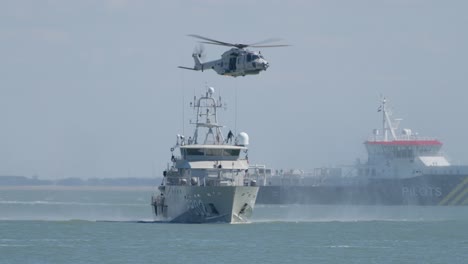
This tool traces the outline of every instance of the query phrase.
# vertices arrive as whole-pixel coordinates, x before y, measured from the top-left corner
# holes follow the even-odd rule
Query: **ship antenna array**
[[[382,101],[381,107],[378,109],[382,111],[382,125],[383,139],[384,141],[388,141],[388,131],[390,131],[393,140],[396,140],[397,138],[393,124],[392,120],[390,119],[390,115],[386,105],[386,98],[384,97]]]
[[[185,135],[185,94],[184,87],[182,84],[182,134]]]
[[[387,137],[386,120],[386,98],[384,97],[381,103],[382,119],[382,127],[383,137],[384,141],[387,141]]]
[[[220,129],[221,126],[217,124],[217,116],[218,108],[223,107],[222,99],[220,95],[217,101],[214,95],[214,88],[206,86],[207,89],[204,95],[201,95],[198,99],[196,95],[193,98],[193,102],[190,102],[190,106],[196,114],[196,119],[194,123],[191,119],[190,123],[196,126],[193,138],[193,143],[197,144],[198,140],[198,133],[199,127],[208,127],[209,131],[208,134],[212,134],[212,129],[213,127],[217,136],[213,136],[216,138],[222,139],[222,140],[216,140],[217,143],[224,141]],[[204,141],[206,142],[207,137]],[[207,118],[204,120],[202,119]]]
[[[238,83],[236,79],[235,86],[235,117],[234,130],[236,135],[237,133],[237,112],[238,108],[237,110],[238,105],[237,96],[237,91]]]

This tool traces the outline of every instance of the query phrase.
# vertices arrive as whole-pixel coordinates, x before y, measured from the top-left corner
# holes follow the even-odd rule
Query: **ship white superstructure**
[[[433,174],[451,174],[458,170],[459,174],[463,169],[465,174],[467,166],[452,166],[442,151],[442,142],[434,138],[422,137],[410,129],[406,128],[399,130],[399,126],[401,119],[394,119],[391,112],[388,108],[386,99],[384,97],[378,110],[382,115],[382,129],[373,129],[373,135],[364,143],[368,154],[368,159],[366,163],[356,165],[358,176],[365,176],[373,179],[378,178],[384,178],[397,179],[410,178],[422,175]]]
[[[194,135],[188,138],[182,135],[177,135],[177,143],[172,149],[171,162],[164,174],[163,182],[152,198],[152,202],[155,220],[174,222],[193,223],[218,222],[237,223],[247,222],[253,211],[258,190],[255,181],[249,180],[246,176],[249,167],[247,154],[249,141],[248,135],[242,132],[235,136],[230,130],[225,139],[221,131],[222,126],[218,122],[217,110],[222,107],[221,96],[217,101],[214,97],[214,88],[208,87],[205,95],[191,102],[191,107],[196,108],[196,118]]]

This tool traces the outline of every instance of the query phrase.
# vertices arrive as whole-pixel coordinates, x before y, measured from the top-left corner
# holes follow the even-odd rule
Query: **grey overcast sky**
[[[366,158],[363,142],[380,123],[380,116],[377,112],[380,94],[387,97],[396,117],[403,117],[402,127],[410,128],[422,135],[438,137],[444,144],[444,149],[453,163],[468,163],[467,89],[468,85],[468,1],[392,0],[342,1],[326,0],[254,1],[250,0],[226,1],[210,0],[192,1],[108,0],[1,0],[0,9],[0,175],[18,175],[57,179],[67,177],[144,177],[159,176],[170,159],[170,149],[179,133],[191,134],[193,128],[186,124],[192,116],[187,104],[193,96],[201,94],[206,84],[215,87],[230,107],[221,116],[228,129],[247,132],[250,137],[250,161],[276,168],[300,168],[308,170],[321,166],[352,164],[358,158]],[[193,66],[191,55],[197,41],[186,34],[197,34],[229,42],[250,43],[273,37],[282,39],[292,47],[261,50],[271,67],[257,76],[234,78],[220,76],[211,71],[202,73],[177,69],[178,65]],[[217,59],[227,48],[206,45],[207,59]]]

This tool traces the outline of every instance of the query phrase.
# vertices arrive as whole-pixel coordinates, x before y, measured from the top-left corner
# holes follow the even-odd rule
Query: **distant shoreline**
[[[5,175],[7,176],[0,176],[0,190],[141,190],[152,189],[160,184],[163,178],[136,178],[132,177],[128,178],[90,178],[86,179],[76,178],[65,178],[52,180],[40,179],[37,177],[11,176]]]
[[[26,185],[18,185],[14,186],[0,186],[0,190],[58,190],[81,191],[85,190],[92,191],[99,191],[103,190],[110,191],[151,191],[155,190],[157,186],[72,186],[50,185],[34,185],[30,186]]]

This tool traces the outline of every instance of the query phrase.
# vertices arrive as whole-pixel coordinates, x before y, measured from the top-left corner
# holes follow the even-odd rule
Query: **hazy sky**
[[[193,130],[187,123],[191,116],[188,104],[193,95],[201,95],[206,84],[215,87],[230,107],[220,116],[227,126],[225,133],[234,127],[237,115],[237,132],[244,131],[250,135],[250,161],[276,168],[301,168],[309,170],[321,166],[352,164],[357,157],[365,158],[363,142],[380,123],[380,115],[376,112],[381,94],[388,98],[396,117],[403,118],[402,125],[427,136],[434,136],[444,142],[444,149],[454,163],[468,163],[467,89],[468,85],[468,1],[395,0],[341,1],[326,0],[282,1],[217,1],[83,0],[77,1],[1,0],[0,9],[0,175],[37,175],[42,178],[82,177],[144,177],[159,176],[170,159],[170,149],[180,132],[190,136]],[[282,39],[292,47],[261,50],[271,67],[260,75],[235,78],[219,76],[212,71],[195,72],[178,69],[178,65],[193,66],[191,55],[197,41],[186,34],[197,34],[229,42],[250,43],[273,37]],[[206,45],[207,60],[217,59],[227,48]]]

